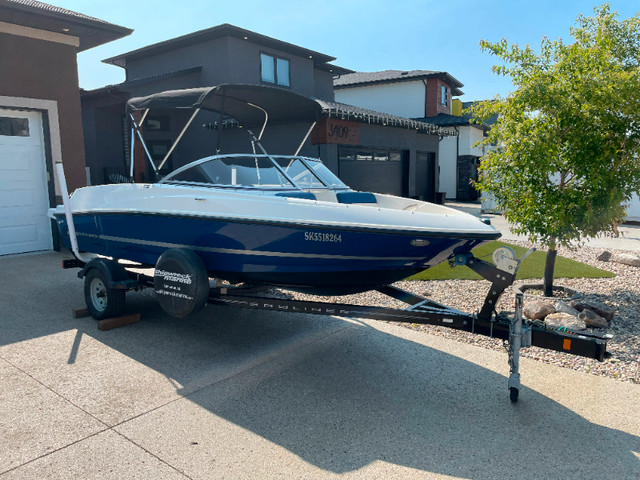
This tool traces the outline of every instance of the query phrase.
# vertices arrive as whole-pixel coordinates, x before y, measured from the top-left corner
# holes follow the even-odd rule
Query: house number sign
[[[324,119],[316,125],[313,133],[312,142],[315,144],[331,144],[354,145],[359,145],[359,124],[355,122],[338,119]]]

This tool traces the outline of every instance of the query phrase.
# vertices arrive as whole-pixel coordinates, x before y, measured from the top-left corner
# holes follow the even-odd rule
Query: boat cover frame
[[[257,85],[233,84],[225,84],[217,86],[165,91],[142,97],[131,98],[127,103],[127,109],[128,113],[150,109],[202,109],[219,113],[234,118],[242,127],[251,128],[263,126],[265,110],[271,123],[283,123],[314,122],[318,120],[322,112],[322,107],[315,99],[301,95],[282,88]]]
[[[224,84],[219,86],[163,91],[143,97],[132,97],[127,103],[127,112],[132,122],[132,139],[137,135],[141,142],[147,157],[156,175],[164,165],[201,109],[221,114],[221,122],[227,117],[235,119],[242,127],[246,128],[254,144],[265,154],[267,153],[260,143],[261,138],[268,123],[274,124],[307,122],[311,125],[295,153],[297,156],[321,115],[322,107],[315,99],[298,94],[282,88],[259,85],[235,84]],[[150,154],[141,133],[140,129],[150,109],[192,109],[193,113],[157,168]],[[261,127],[260,134],[256,137],[249,128]],[[136,121],[133,112],[144,112],[140,120]],[[134,141],[131,141],[131,159],[134,157]],[[132,160],[130,176],[133,180],[134,163]]]

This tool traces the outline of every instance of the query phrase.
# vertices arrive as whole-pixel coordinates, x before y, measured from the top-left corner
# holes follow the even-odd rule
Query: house
[[[46,215],[47,209],[55,204],[55,188],[53,164],[64,161],[67,181],[71,190],[86,184],[84,153],[77,66],[77,53],[130,34],[132,30],[81,14],[33,0],[0,0],[0,120],[0,255],[50,249],[53,245],[51,222]]]
[[[474,145],[483,138],[488,126],[470,124],[468,117],[462,117],[462,103],[452,97],[464,94],[460,89],[464,85],[447,72],[422,70],[403,71],[397,70],[387,70],[379,72],[360,72],[339,76],[334,82],[335,96],[338,101],[408,117],[453,131],[454,135],[443,136],[439,143],[436,162],[439,167],[437,186],[437,191],[442,192],[447,198],[464,201],[477,199],[477,193],[471,182],[477,179],[477,166],[479,159],[483,154],[483,149]],[[422,171],[416,171],[416,175],[423,175]],[[426,199],[431,200],[431,196],[427,194]]]
[[[125,107],[126,99],[171,89],[211,86],[228,83],[262,84],[287,89],[299,94],[315,98],[322,105],[323,115],[301,150],[301,154],[321,158],[330,169],[353,188],[409,196],[426,196],[426,186],[415,182],[415,170],[426,169],[430,162],[434,170],[439,137],[443,132],[439,127],[401,116],[337,102],[334,96],[334,77],[351,74],[351,70],[333,64],[334,57],[228,24],[223,24],[151,45],[103,60],[108,63],[125,69],[126,79],[123,83],[81,93],[86,157],[93,184],[108,182],[119,176],[128,175],[131,162],[131,141]],[[216,151],[223,153],[248,151],[251,146],[232,131],[224,132],[224,139],[219,141],[218,132],[191,127],[166,164],[169,170]],[[152,157],[163,158],[187,119],[173,112],[152,113],[145,120],[145,136]],[[293,154],[309,128],[309,124],[268,127],[263,142],[267,150],[275,154]],[[200,112],[198,124],[213,123],[217,118],[214,114]],[[135,153],[134,165],[138,165],[138,157]]]

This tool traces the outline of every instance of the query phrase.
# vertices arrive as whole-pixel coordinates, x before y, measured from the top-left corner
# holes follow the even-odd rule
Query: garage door
[[[46,215],[49,204],[47,186],[41,113],[34,112],[0,109],[0,255],[52,249],[52,240],[50,222]]]
[[[367,191],[401,196],[406,195],[407,152],[396,150],[389,150],[347,147],[339,146],[339,176],[347,185],[356,190]]]

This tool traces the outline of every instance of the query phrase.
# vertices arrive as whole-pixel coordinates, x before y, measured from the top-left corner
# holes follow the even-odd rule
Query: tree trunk
[[[557,250],[555,248],[549,247],[546,257],[543,283],[544,289],[544,296],[549,297],[553,297],[553,281],[555,265],[556,258],[557,254]]]

